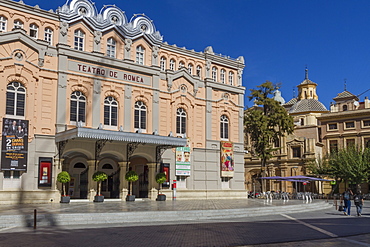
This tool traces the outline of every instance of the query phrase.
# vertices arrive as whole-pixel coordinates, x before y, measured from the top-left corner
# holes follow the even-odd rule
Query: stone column
[[[92,178],[92,177],[95,172],[95,160],[89,160],[87,161],[88,167],[88,197],[89,201],[93,201],[95,196],[97,192],[97,182],[93,181]]]
[[[121,161],[123,162],[118,162],[120,169],[120,176],[119,174],[120,180],[120,198],[124,201],[128,193],[128,183],[126,179],[125,180],[125,175],[127,171],[126,170],[126,163],[128,162],[125,162]]]
[[[149,169],[148,176],[148,197],[153,200],[155,200],[157,196],[157,191],[158,185],[155,180],[155,177],[158,172],[160,164],[157,165],[156,163],[147,163],[148,169]]]

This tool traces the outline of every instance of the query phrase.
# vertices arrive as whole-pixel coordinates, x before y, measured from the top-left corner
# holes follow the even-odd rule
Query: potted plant
[[[135,195],[131,195],[132,185],[133,182],[137,181],[139,177],[135,171],[134,171],[131,170],[126,173],[125,178],[129,183],[128,190],[128,194],[126,198],[126,201],[135,201]]]
[[[157,199],[155,200],[160,201],[165,201],[166,199],[166,195],[164,194],[160,194],[160,190],[162,185],[167,179],[166,174],[162,172],[163,173],[158,173],[155,178],[155,179],[159,186],[158,189]]]
[[[101,171],[98,171],[94,173],[92,179],[98,183],[97,192],[97,193],[94,198],[94,202],[102,202],[104,201],[104,197],[101,193],[101,185],[102,181],[104,181],[108,178],[107,174]]]
[[[62,194],[60,203],[69,203],[70,201],[70,196],[66,195],[66,183],[68,183],[71,179],[69,173],[66,171],[61,171],[57,176],[57,181],[61,183],[62,183]]]

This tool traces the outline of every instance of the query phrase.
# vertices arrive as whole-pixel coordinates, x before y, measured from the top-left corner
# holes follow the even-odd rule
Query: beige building
[[[114,5],[105,6],[100,12],[90,0],[73,0],[53,11],[42,10],[37,6],[28,6],[22,2],[0,0],[0,73],[1,79],[0,88],[0,123],[3,129],[0,181],[0,203],[60,201],[60,186],[56,182],[56,175],[63,169],[71,174],[72,180],[68,185],[68,192],[72,198],[85,198],[92,200],[96,192],[96,182],[92,181],[92,174],[97,171],[105,171],[109,178],[103,183],[102,194],[107,198],[126,198],[128,185],[123,176],[130,168],[139,174],[139,180],[133,184],[133,193],[136,197],[155,199],[158,186],[153,178],[160,171],[166,172],[168,178],[163,190],[169,199],[172,195],[171,184],[177,179],[177,199],[204,198],[240,198],[246,196],[244,185],[244,171],[243,98],[245,89],[242,85],[243,57],[233,59],[215,54],[210,46],[200,53],[163,42],[163,38],[151,19],[142,14],[127,18],[124,12]],[[23,134],[13,134],[13,123]]]
[[[343,92],[338,94],[333,100],[334,100],[330,107],[330,112],[323,114],[318,118],[320,122],[322,139],[325,149],[325,153],[329,153],[340,148],[345,148],[351,145],[355,145],[361,147],[361,148],[370,147],[370,100],[366,96],[363,102],[359,102],[359,98],[345,89]],[[369,193],[369,184],[362,184],[362,193]],[[342,183],[340,189],[339,187],[341,193],[345,190],[345,185]]]
[[[305,164],[309,161],[321,157],[323,145],[319,138],[319,127],[317,117],[324,113],[329,112],[319,100],[316,91],[317,84],[311,81],[308,77],[308,71],[306,68],[305,78],[298,86],[298,96],[286,102],[281,96],[280,91],[276,91],[274,99],[280,102],[293,118],[295,127],[293,134],[283,137],[272,145],[279,150],[273,152],[273,157],[268,161],[267,168],[267,176],[278,176],[282,177],[302,175],[307,175]],[[245,139],[247,154],[245,154],[245,173],[246,189],[249,191],[261,191],[261,179],[259,179],[261,172],[261,162],[253,150],[252,144],[247,134]],[[324,191],[320,182],[312,182],[304,186],[301,182],[292,182],[268,180],[266,190],[271,191],[299,192],[308,191],[323,193]]]

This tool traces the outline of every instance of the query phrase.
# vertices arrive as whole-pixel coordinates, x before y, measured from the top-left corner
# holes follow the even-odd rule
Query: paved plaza
[[[96,203],[85,201],[73,201],[69,204],[52,203],[46,204],[22,205],[0,205],[0,246],[131,246],[309,246],[370,246],[370,207],[365,204],[363,217],[345,216],[336,210],[332,201],[316,200],[309,202],[298,200],[285,201],[281,200],[246,199],[244,200],[213,200],[167,201],[161,202],[145,200],[132,202],[108,200],[102,203]],[[33,224],[33,215],[35,208],[37,212],[36,230]],[[21,225],[10,226],[9,220]],[[355,214],[354,206],[351,213]]]

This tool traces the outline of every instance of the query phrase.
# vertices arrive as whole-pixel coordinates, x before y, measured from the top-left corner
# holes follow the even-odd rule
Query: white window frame
[[[116,58],[116,40],[114,38],[110,37],[109,39],[108,37],[107,44],[107,56],[112,58]]]
[[[347,121],[349,122],[344,122],[344,129],[346,130],[351,129],[351,130],[356,128],[356,122],[354,121]],[[347,127],[347,123],[348,125],[349,123],[353,123],[353,127]]]
[[[184,108],[178,108],[176,114],[176,135],[179,137],[183,137],[186,135],[187,123],[187,114]]]
[[[6,32],[7,30],[7,18],[3,16],[0,16],[0,32]]]
[[[77,125],[78,122],[81,122],[83,126],[85,126],[86,120],[86,110],[87,102],[86,97],[82,92],[78,91],[74,91],[71,95],[70,104],[70,123],[74,125]],[[74,114],[72,111],[72,103],[75,102],[76,102],[76,111]],[[72,115],[73,113],[76,117],[77,118],[72,120]],[[80,116],[83,116],[83,119],[80,119]],[[82,115],[81,113],[82,111]]]
[[[161,57],[160,60],[160,69],[161,71],[165,71],[166,69],[166,58],[165,57]]]
[[[19,29],[23,29],[23,25],[24,25],[22,21],[20,20],[15,20],[14,23],[14,28]]]
[[[217,68],[216,67],[212,67],[212,79],[213,81],[217,81]]]
[[[220,74],[220,82],[225,84],[226,80],[225,82],[225,70],[223,69],[221,69]]]
[[[53,41],[52,43],[53,35],[53,29],[49,28],[45,28],[44,33],[44,40],[48,42],[50,46],[51,44],[52,46]]]
[[[105,98],[104,103],[104,128],[112,129],[116,129],[118,125],[118,104],[117,100],[113,97],[111,96],[109,96]]]
[[[170,64],[169,67],[170,65],[170,70],[175,70],[176,63],[177,62],[173,59],[170,60]]]
[[[135,102],[134,111],[134,127],[135,131],[139,130],[139,129],[143,132],[141,133],[146,133],[147,127],[147,107],[143,101],[137,101]]]
[[[226,115],[222,115],[220,118],[220,136],[221,140],[229,140],[229,122],[230,122],[228,117]]]
[[[185,65],[183,61],[180,61],[179,63],[178,70],[182,69],[182,67],[183,69]]]
[[[33,24],[30,25],[29,29],[30,31],[29,30],[30,37],[34,39],[38,39],[38,27],[37,25],[33,23]]]
[[[144,65],[144,62],[145,50],[143,46],[140,45],[136,47],[136,62],[137,64]]]
[[[77,29],[74,33],[74,48],[75,50],[84,51],[85,34],[81,29]]]
[[[198,65],[196,68],[196,75],[201,78],[202,68],[202,67]]]
[[[7,85],[6,102],[6,116],[9,117],[25,117],[26,99],[26,89],[20,82],[14,81]],[[14,97],[12,97],[13,104],[9,106],[9,100],[10,94],[14,94]],[[9,111],[12,110],[12,112]]]
[[[188,72],[191,76],[193,73],[193,66],[190,62],[188,65]]]
[[[230,85],[234,85],[234,74],[231,70],[229,73],[229,83]]]

